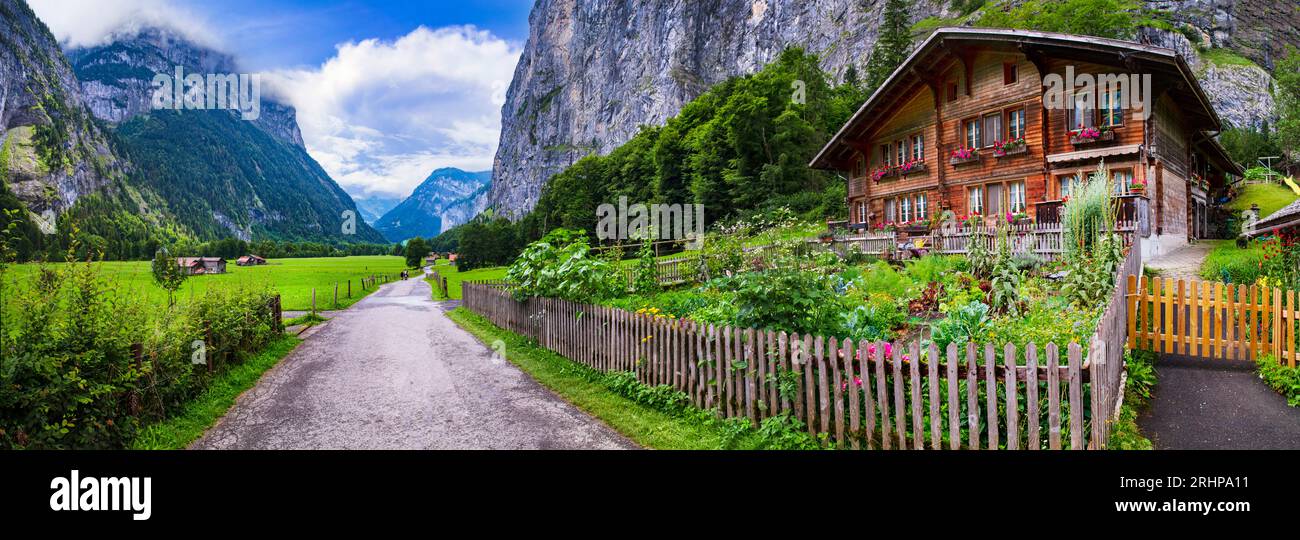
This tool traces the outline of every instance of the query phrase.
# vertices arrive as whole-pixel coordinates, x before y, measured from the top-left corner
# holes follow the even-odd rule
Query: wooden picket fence
[[[1296,309],[1296,291],[1251,285],[1191,280],[1138,277],[1130,274],[1127,278],[1129,334],[1129,348],[1223,360],[1250,361],[1267,354],[1292,367],[1297,364],[1296,327],[1300,314]]]
[[[464,283],[464,306],[503,328],[536,340],[539,345],[602,372],[632,372],[646,385],[668,385],[686,394],[696,407],[715,410],[723,417],[745,417],[756,424],[783,413],[804,422],[809,433],[847,448],[1018,449],[1104,448],[1109,431],[1107,419],[1113,419],[1121,365],[1112,365],[1114,352],[1123,355],[1122,332],[1117,352],[1094,339],[1087,354],[1075,343],[1062,352],[1052,343],[1045,347],[983,344],[951,345],[941,354],[933,345],[861,342],[779,332],[708,325],[545,297],[516,301],[501,284]]]
[[[915,246],[918,239],[922,241],[922,248],[934,253],[951,254],[968,254],[972,242],[977,242],[989,250],[993,249],[997,228],[992,226],[967,224],[947,231],[935,229],[928,234],[916,235],[897,232],[873,232],[869,234],[848,237],[834,240],[832,248],[842,252],[852,245],[864,254],[885,255],[898,250],[900,246]],[[1061,223],[1019,223],[1006,225],[1013,254],[1032,254],[1046,260],[1054,260],[1064,256],[1064,242],[1063,229]],[[1138,225],[1136,221],[1122,221],[1116,224],[1116,230],[1129,241]]]

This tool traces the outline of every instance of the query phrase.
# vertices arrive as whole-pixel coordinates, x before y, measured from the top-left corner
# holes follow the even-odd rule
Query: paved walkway
[[[633,449],[635,444],[539,385],[536,381],[507,362],[493,358],[493,351],[447,318],[442,307],[431,300],[430,285],[418,278],[387,284],[348,309],[339,312],[239,399],[226,415],[191,447],[198,449]]]
[[[1159,271],[1159,277],[1173,279],[1200,280],[1199,271],[1201,265],[1213,246],[1210,242],[1203,241],[1193,244],[1189,244],[1144,262],[1145,266]]]
[[[1253,363],[1202,359],[1168,355],[1162,355],[1156,366],[1158,381],[1150,406],[1137,420],[1143,433],[1150,438],[1157,449],[1300,449],[1300,408],[1290,407],[1281,395],[1264,385],[1254,370]]]

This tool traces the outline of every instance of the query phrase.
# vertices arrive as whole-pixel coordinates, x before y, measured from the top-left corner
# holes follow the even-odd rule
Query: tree
[[[1276,99],[1279,116],[1275,138],[1277,145],[1293,158],[1300,158],[1300,49],[1288,45],[1286,54],[1278,63],[1275,71],[1276,81]]]
[[[907,13],[909,3],[905,0],[887,0],[879,35],[868,62],[867,69],[867,88],[869,93],[875,91],[906,59],[911,47],[910,26]]]
[[[427,243],[423,238],[415,237],[408,240],[406,246],[404,254],[406,266],[410,268],[417,268],[422,266],[424,259],[430,251]]]
[[[151,265],[152,274],[156,283],[168,292],[169,306],[174,305],[174,292],[180,288],[187,276],[186,272],[182,269],[175,259],[168,252],[165,247],[157,251]]]
[[[1141,8],[1136,0],[1030,0],[1019,5],[1008,2],[986,9],[977,21],[977,26],[1034,30],[1094,36],[1118,39],[1130,39],[1135,35],[1138,27],[1145,20]]]

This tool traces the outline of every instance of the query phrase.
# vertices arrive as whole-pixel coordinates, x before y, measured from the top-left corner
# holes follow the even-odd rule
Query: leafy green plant
[[[151,271],[155,282],[161,287],[168,292],[168,306],[175,304],[174,294],[183,284],[187,276],[185,272],[165,248],[161,248],[156,254],[151,264]]]
[[[623,292],[624,282],[622,274],[616,266],[605,260],[591,256],[585,236],[581,232],[564,229],[555,229],[543,239],[528,245],[507,271],[506,279],[516,285],[513,289],[513,294],[518,300],[533,297],[555,297],[577,302],[592,302],[612,297]]]
[[[1289,405],[1293,407],[1300,407],[1300,368],[1284,365],[1271,355],[1261,355],[1257,360],[1258,372],[1266,385],[1282,394],[1286,398]]]
[[[638,294],[647,294],[659,291],[660,287],[658,279],[657,262],[651,241],[644,241],[639,250],[638,259],[633,282],[633,290]]]
[[[946,350],[948,344],[953,343],[963,346],[982,334],[991,322],[990,314],[990,306],[981,302],[975,301],[964,305],[948,313],[948,317],[931,325],[931,339],[939,350]]]

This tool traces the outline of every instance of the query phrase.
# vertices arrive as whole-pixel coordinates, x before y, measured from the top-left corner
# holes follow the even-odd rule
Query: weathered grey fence
[[[838,252],[855,245],[862,253],[880,255],[897,251],[900,246],[917,247],[916,240],[921,240],[920,248],[933,253],[952,254],[965,254],[969,252],[971,242],[978,242],[988,250],[993,250],[997,231],[996,227],[984,225],[965,225],[947,230],[935,229],[928,234],[916,235],[906,235],[897,231],[888,232],[878,231],[867,234],[836,239],[831,242]],[[1016,254],[1032,254],[1047,260],[1059,259],[1064,252],[1063,228],[1059,223],[1018,223],[1005,225],[1009,236],[1011,251]],[[1129,240],[1137,227],[1137,222],[1125,221],[1117,224],[1116,229]]]
[[[1020,449],[1105,448],[1109,423],[1088,420],[1110,418],[1123,361],[1112,358],[1114,349],[1093,338],[1087,362],[1077,343],[1062,352],[1052,343],[1045,347],[983,344],[951,345],[941,354],[933,345],[860,342],[771,331],[709,325],[548,298],[516,301],[502,285],[463,283],[464,306],[501,327],[536,340],[543,347],[597,370],[635,372],[637,379],[648,385],[669,385],[682,392],[698,407],[717,410],[722,417],[745,417],[756,423],[785,412],[806,423],[808,432],[847,448]],[[1103,320],[1101,328],[1110,330],[1113,324]]]

